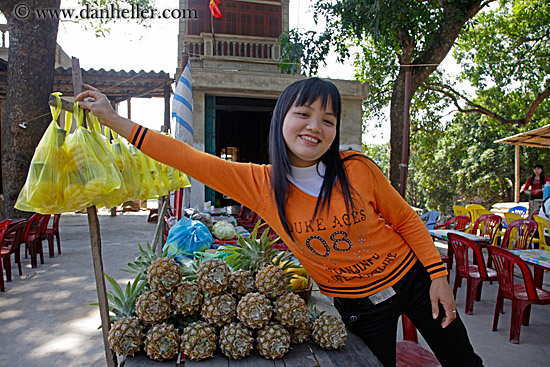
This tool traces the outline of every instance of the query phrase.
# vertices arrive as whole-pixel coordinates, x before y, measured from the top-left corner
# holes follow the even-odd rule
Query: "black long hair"
[[[269,140],[269,155],[272,166],[271,183],[274,194],[279,217],[287,234],[293,239],[286,217],[285,208],[288,197],[288,185],[287,178],[291,171],[291,165],[283,135],[283,124],[285,117],[292,106],[312,105],[319,98],[324,109],[330,101],[334,114],[337,118],[335,138],[330,147],[320,159],[327,167],[312,219],[316,216],[318,212],[328,208],[333,188],[337,180],[344,197],[346,209],[349,215],[353,210],[352,189],[348,181],[346,171],[343,163],[352,156],[342,159],[339,152],[340,136],[341,102],[339,91],[332,82],[315,77],[296,82],[287,87],[280,96],[274,109],[270,127]]]
[[[533,172],[535,168],[541,168],[540,179],[541,185],[544,185],[545,181],[545,177],[543,167],[541,164],[535,164],[533,168]],[[535,175],[534,171],[531,177],[531,185],[532,185],[536,177],[536,173]]]

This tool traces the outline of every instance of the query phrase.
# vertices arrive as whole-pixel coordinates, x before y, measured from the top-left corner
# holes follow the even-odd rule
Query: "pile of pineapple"
[[[257,239],[258,225],[248,238],[239,237],[239,246],[228,246],[218,249],[219,258],[196,257],[192,263],[185,266],[168,257],[156,257],[148,245],[148,251],[141,249],[142,255],[129,267],[139,274],[133,284],[129,282],[124,292],[111,277],[107,277],[114,291],[109,293],[110,307],[115,316],[109,335],[109,344],[112,350],[120,355],[133,355],[143,348],[149,358],[160,361],[172,359],[181,351],[188,359],[201,360],[212,357],[217,349],[230,359],[246,358],[254,348],[266,359],[282,358],[289,350],[292,343],[303,343],[312,338],[321,348],[336,349],[343,347],[346,337],[346,329],[338,317],[320,314],[311,303],[307,305],[303,298],[291,291],[290,282],[298,267],[291,262],[289,253],[275,250],[270,247],[274,240],[267,237],[267,230]]]

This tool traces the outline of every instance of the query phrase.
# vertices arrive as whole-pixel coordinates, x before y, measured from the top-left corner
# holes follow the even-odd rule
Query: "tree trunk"
[[[405,29],[400,40],[403,54],[399,56],[402,65],[413,65],[411,77],[411,98],[422,84],[427,80],[432,73],[447,55],[466,22],[481,10],[481,0],[470,0],[465,2],[453,1],[440,1],[445,8],[444,16],[437,31],[430,35],[430,41],[411,63],[409,57],[413,53],[409,47],[414,47]],[[405,67],[401,67],[393,88],[390,111],[390,122],[391,126],[390,145],[389,179],[394,188],[399,191],[400,181],[400,167],[403,142],[403,126],[405,86]],[[494,0],[487,0],[485,4],[489,3]]]
[[[48,105],[48,98],[53,89],[55,62],[56,41],[58,26],[58,19],[54,18],[42,19],[36,19],[33,14],[33,10],[37,8],[60,8],[60,0],[17,0],[13,1],[2,1],[1,10],[7,17],[9,29],[9,45],[6,104],[2,122],[2,177],[5,211],[6,218],[22,217],[26,214],[15,209],[14,205],[21,189],[25,182],[32,156],[37,145],[51,120],[50,109]],[[26,4],[31,13],[24,19],[17,18],[13,12],[15,4]],[[27,125],[26,129],[20,126]]]
[[[390,122],[391,126],[390,139],[390,154],[389,177],[390,181],[395,189],[399,191],[400,187],[400,173],[401,175],[400,165],[402,156],[403,138],[403,130],[405,87],[405,73],[402,67],[393,88],[390,109]]]

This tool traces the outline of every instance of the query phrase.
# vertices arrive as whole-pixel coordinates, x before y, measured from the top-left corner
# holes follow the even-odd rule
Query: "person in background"
[[[527,193],[529,196],[529,217],[536,210],[540,208],[540,204],[543,198],[543,187],[547,181],[550,183],[550,177],[545,176],[542,165],[536,164],[533,168],[533,172],[532,176],[527,179],[527,181],[521,191]]]

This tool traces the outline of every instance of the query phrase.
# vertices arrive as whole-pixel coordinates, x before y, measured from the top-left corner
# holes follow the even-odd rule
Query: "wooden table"
[[[524,261],[534,267],[534,282],[537,287],[542,288],[544,272],[544,270],[550,270],[550,251],[543,250],[537,249],[528,249],[526,250],[511,250],[511,252],[517,255]]]
[[[217,350],[214,357],[202,361],[182,360],[179,364],[175,357],[172,361],[159,362],[151,360],[142,352],[134,357],[128,357],[124,365],[126,367],[164,366],[207,367],[303,367],[381,367],[382,365],[360,338],[348,331],[345,345],[341,350],[329,351],[322,349],[313,342],[304,343],[297,345],[291,345],[291,349],[282,359],[272,360],[265,359],[255,350],[246,358],[239,360],[230,360]]]

